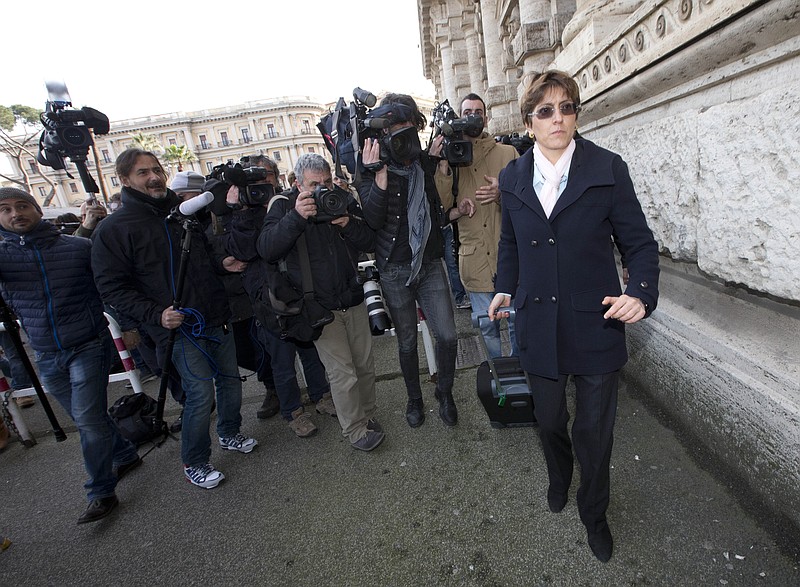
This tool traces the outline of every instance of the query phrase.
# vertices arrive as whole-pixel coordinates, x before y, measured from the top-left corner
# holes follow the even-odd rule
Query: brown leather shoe
[[[322,397],[316,404],[316,411],[321,414],[327,414],[331,416],[336,417],[337,415],[335,406],[330,392],[326,392]]]
[[[0,450],[3,450],[7,446],[10,435],[9,431],[1,417],[0,418]]]

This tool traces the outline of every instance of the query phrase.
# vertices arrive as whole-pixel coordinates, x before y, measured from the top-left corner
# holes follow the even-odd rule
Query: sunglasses
[[[530,118],[534,116],[538,119],[543,120],[551,118],[555,113],[555,107],[551,106],[543,106],[537,110],[526,115]],[[581,109],[579,105],[571,102],[560,104],[558,108],[563,116],[567,116],[576,115]]]

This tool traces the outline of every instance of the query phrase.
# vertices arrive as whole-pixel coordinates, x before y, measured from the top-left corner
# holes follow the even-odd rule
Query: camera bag
[[[117,425],[123,437],[138,445],[165,438],[167,433],[166,423],[161,431],[155,424],[157,411],[157,401],[145,393],[135,393],[120,397],[107,411]]]

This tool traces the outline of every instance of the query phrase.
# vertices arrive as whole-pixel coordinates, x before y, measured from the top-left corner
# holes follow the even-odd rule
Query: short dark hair
[[[420,131],[426,130],[427,124],[427,119],[420,111],[415,101],[410,95],[395,93],[387,93],[383,98],[380,105],[382,106],[387,104],[396,103],[409,107],[412,111],[410,120],[415,127]]]
[[[523,123],[527,127],[528,119],[528,115],[532,112],[536,105],[540,103],[549,91],[556,88],[560,88],[564,90],[568,98],[577,105],[580,105],[580,91],[577,83],[568,73],[558,70],[549,70],[531,79],[524,91],[519,103]]]
[[[124,151],[116,158],[115,169],[118,177],[128,177],[134,168],[136,161],[140,156],[148,156],[153,158],[158,164],[158,165],[166,177],[166,172],[158,158],[154,153],[138,148],[129,148]]]
[[[486,113],[486,105],[484,100],[480,96],[475,93],[469,93],[461,100],[459,110],[459,116],[463,108],[463,103],[468,100],[473,101],[480,101],[483,106],[484,113]]]
[[[259,166],[270,169],[274,174],[276,179],[280,178],[279,177],[279,169],[277,163],[267,156],[262,154],[256,154],[249,157],[250,164],[255,166]]]

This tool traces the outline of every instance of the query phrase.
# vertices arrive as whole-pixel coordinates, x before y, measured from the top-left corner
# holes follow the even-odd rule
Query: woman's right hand
[[[496,319],[508,318],[510,314],[508,311],[498,311],[499,308],[504,307],[510,307],[511,300],[510,296],[502,293],[498,293],[494,297],[488,308],[488,314],[490,321],[494,321]]]

